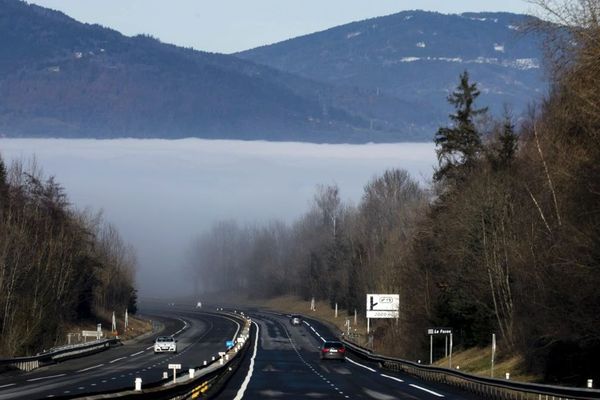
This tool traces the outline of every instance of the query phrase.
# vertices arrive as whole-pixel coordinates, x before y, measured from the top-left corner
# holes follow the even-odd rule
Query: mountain
[[[446,15],[433,12],[408,11],[352,23],[316,33],[238,53],[238,57],[311,79],[339,86],[358,87],[396,98],[408,103],[422,105],[420,112],[426,114],[433,125],[446,122],[450,108],[444,99],[457,86],[459,74],[466,69],[481,88],[480,104],[489,105],[492,112],[499,114],[505,104],[510,104],[517,115],[524,111],[528,104],[546,94],[546,85],[542,68],[542,41],[540,36],[529,32],[528,26],[536,20],[529,16],[507,13],[466,13],[458,15]]]
[[[214,54],[164,44],[149,36],[126,37],[115,31],[96,25],[83,24],[59,12],[16,0],[0,0],[0,136],[81,137],[157,137],[170,138],[189,137],[343,142],[394,141],[410,139],[409,119],[400,119],[394,109],[403,109],[407,115],[416,114],[415,106],[397,99],[375,98],[372,91],[341,88],[299,77],[228,55]],[[383,122],[376,126],[370,121],[375,118]]]
[[[519,111],[543,89],[537,39],[521,35],[517,24],[525,17],[511,14],[480,14],[446,15],[414,11],[355,23],[234,55],[214,54],[162,43],[147,35],[129,37],[98,25],[83,24],[59,12],[17,0],[0,0],[0,137],[146,137],[175,138],[188,137],[309,141],[314,142],[389,142],[429,140],[439,125],[447,121],[446,95],[456,84],[459,72],[467,67],[483,89],[482,100],[498,108],[502,102],[513,103]]]

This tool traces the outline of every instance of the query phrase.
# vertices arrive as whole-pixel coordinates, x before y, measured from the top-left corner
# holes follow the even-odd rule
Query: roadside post
[[[173,371],[173,383],[176,384],[176,371],[181,369],[182,368],[181,364],[168,364],[168,369],[172,369]]]
[[[495,377],[494,376],[494,367],[496,348],[496,336],[494,332],[492,335],[492,346],[491,365],[491,378]]]

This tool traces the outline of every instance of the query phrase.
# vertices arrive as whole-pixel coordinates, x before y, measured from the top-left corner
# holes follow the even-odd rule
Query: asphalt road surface
[[[40,399],[80,395],[126,389],[133,389],[135,377],[142,377],[142,385],[161,380],[169,362],[182,364],[182,371],[201,366],[204,360],[210,361],[212,357],[225,350],[225,341],[232,339],[240,327],[238,322],[225,316],[189,310],[178,310],[174,307],[170,309],[144,310],[147,316],[164,324],[164,331],[140,340],[135,341],[92,355],[40,368],[30,372],[10,375],[0,375],[0,399]],[[159,335],[175,335],[178,341],[178,353],[153,353],[153,339]]]
[[[321,361],[319,357],[319,347],[323,340],[337,338],[326,326],[308,318],[299,326],[292,326],[285,315],[275,313],[255,311],[249,313],[253,321],[253,331],[258,333],[258,338],[252,337],[252,344],[241,366],[217,398],[222,399],[372,399],[382,400],[405,399],[478,399],[479,397],[461,391],[453,387],[424,382],[404,374],[384,370],[374,363],[368,363],[349,354],[345,362],[334,360]]]

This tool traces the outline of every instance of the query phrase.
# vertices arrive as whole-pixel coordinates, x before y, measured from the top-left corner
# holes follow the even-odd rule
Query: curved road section
[[[306,320],[299,326],[292,326],[285,315],[261,311],[249,313],[253,323],[252,349],[248,352],[243,364],[234,375],[228,385],[217,398],[238,400],[245,399],[367,399],[385,400],[402,399],[445,399],[454,400],[479,398],[455,388],[421,381],[407,375],[384,370],[374,363],[369,363],[349,355],[344,362],[333,360],[320,361],[319,347],[324,340],[336,339],[335,335],[325,326],[314,320]]]
[[[0,375],[0,399],[41,399],[57,397],[64,398],[75,397],[87,394],[110,392],[125,389],[133,389],[135,378],[141,377],[143,386],[163,379],[163,373],[167,372],[172,379],[172,371],[167,371],[167,365],[171,363],[182,364],[182,371],[201,366],[205,360],[209,361],[221,351],[225,351],[225,341],[232,339],[240,329],[239,323],[229,317],[217,314],[172,309],[147,311],[146,315],[160,322],[165,326],[164,330],[149,337],[107,350],[107,351],[45,367],[26,373],[15,375]],[[153,353],[153,341],[157,335],[174,335],[178,341],[178,353]]]

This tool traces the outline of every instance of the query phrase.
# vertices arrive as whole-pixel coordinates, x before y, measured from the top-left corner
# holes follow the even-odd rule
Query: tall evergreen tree
[[[460,77],[460,82],[456,89],[448,98],[448,102],[455,107],[455,113],[450,115],[452,124],[447,127],[441,127],[436,134],[434,141],[437,147],[436,151],[438,159],[439,166],[434,175],[434,180],[439,181],[446,179],[457,179],[464,176],[464,170],[472,168],[482,148],[481,137],[474,124],[474,117],[486,112],[488,107],[476,109],[473,103],[480,94],[476,83],[469,83],[469,74],[466,70]]]
[[[501,166],[507,166],[511,163],[515,156],[518,146],[518,137],[514,129],[514,125],[511,120],[510,115],[506,114],[505,117],[502,131],[498,138],[499,143],[498,154],[498,161]]]
[[[9,189],[8,186],[8,182],[7,171],[6,166],[3,159],[0,156],[0,209],[3,215],[6,210],[7,210],[9,201],[8,196]]]

